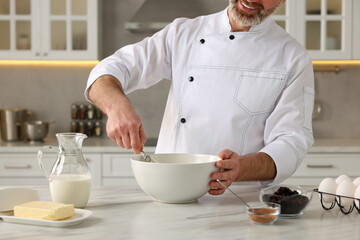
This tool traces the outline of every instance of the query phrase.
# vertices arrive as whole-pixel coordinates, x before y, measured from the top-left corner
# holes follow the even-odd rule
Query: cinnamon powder
[[[275,220],[276,217],[277,216],[272,214],[276,213],[277,209],[265,208],[250,208],[249,211],[250,212],[257,214],[259,214],[260,215],[255,215],[249,214],[249,218],[255,222],[260,223],[269,223]]]

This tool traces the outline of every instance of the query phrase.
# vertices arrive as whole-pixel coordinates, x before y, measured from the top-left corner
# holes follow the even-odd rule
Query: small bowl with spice
[[[276,203],[281,205],[281,211],[279,216],[282,218],[296,218],[301,216],[311,201],[312,197],[312,191],[303,188],[299,186],[293,185],[277,185],[275,186],[268,187],[260,190],[260,201],[265,202],[269,202]]]
[[[281,210],[281,206],[279,204],[268,202],[261,202],[259,203],[251,203],[251,207],[245,206],[245,209],[246,213],[249,217],[250,221],[256,224],[267,225],[273,224],[273,223],[277,220]]]

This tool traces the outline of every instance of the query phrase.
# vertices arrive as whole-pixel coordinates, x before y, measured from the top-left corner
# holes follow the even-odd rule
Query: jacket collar
[[[272,25],[274,24],[274,20],[270,17],[267,17],[264,21],[259,24],[252,26],[251,27],[249,31],[250,32],[254,33],[255,32],[261,32],[267,29]],[[221,22],[223,27],[225,31],[229,32],[231,31],[231,27],[229,17],[227,13],[228,9],[228,7],[222,12],[221,17]],[[244,33],[246,33],[245,31]]]

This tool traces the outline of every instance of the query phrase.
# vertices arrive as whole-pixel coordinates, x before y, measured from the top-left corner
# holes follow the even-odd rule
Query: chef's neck
[[[234,21],[230,15],[229,17],[229,12],[227,13],[228,15],[229,20],[231,27],[231,32],[248,32],[250,30],[251,26],[243,26],[240,24]]]

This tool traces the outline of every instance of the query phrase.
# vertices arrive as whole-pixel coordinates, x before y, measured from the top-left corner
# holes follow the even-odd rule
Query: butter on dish
[[[54,221],[63,220],[72,217],[74,214],[74,204],[65,204],[56,202],[38,201],[33,201],[18,205],[14,207],[14,216],[18,217],[27,218],[37,219],[50,220]]]

